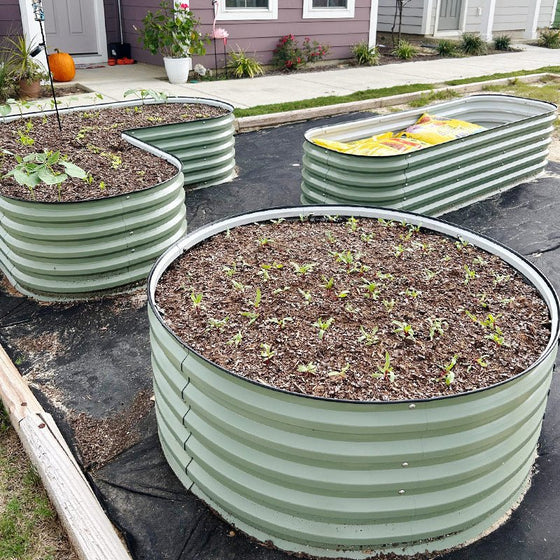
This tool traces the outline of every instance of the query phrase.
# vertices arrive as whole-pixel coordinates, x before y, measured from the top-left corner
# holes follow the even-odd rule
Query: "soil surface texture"
[[[186,252],[170,266],[159,282],[156,300],[169,327],[190,346],[216,364],[261,383],[294,392],[320,397],[355,400],[394,400],[436,397],[476,390],[504,381],[528,368],[543,351],[550,337],[550,322],[547,307],[533,287],[503,260],[459,239],[453,239],[410,225],[381,220],[332,217],[246,225],[215,236]]]
[[[23,157],[29,154],[47,151],[57,152],[89,174],[86,179],[68,177],[60,186],[41,183],[32,189],[19,183],[12,177],[3,177],[0,186],[0,194],[21,199],[48,202],[62,202],[98,199],[149,188],[174,176],[177,172],[177,168],[161,158],[133,146],[121,137],[121,132],[135,128],[142,128],[219,116],[226,113],[223,109],[202,104],[167,103],[123,108],[97,109],[61,114],[62,131],[59,129],[55,115],[18,119],[0,125],[2,133],[0,141],[0,178],[17,166],[16,155]],[[54,168],[55,173],[65,171],[58,163]]]

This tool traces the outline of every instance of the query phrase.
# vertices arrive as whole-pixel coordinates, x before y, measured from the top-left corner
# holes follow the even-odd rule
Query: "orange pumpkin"
[[[63,82],[71,81],[75,75],[75,65],[71,56],[67,53],[60,52],[56,48],[54,53],[53,53],[48,56],[50,69],[54,80],[56,81]]]

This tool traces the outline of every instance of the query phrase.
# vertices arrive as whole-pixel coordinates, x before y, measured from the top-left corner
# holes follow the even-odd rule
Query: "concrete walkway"
[[[124,92],[129,89],[148,88],[176,95],[211,98],[221,100],[240,108],[252,107],[258,105],[301,100],[333,95],[338,96],[350,94],[356,91],[420,83],[440,83],[453,79],[476,77],[495,73],[537,69],[547,66],[560,65],[560,51],[527,45],[518,45],[522,52],[503,53],[476,57],[440,59],[402,63],[372,67],[356,67],[333,70],[268,76],[249,79],[224,80],[172,85],[167,82],[164,68],[145,64],[108,66],[77,70],[75,81],[94,91],[102,94],[106,101],[123,99]]]

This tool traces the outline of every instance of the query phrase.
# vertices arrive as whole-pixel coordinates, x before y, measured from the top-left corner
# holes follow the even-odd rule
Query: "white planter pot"
[[[191,57],[173,58],[164,57],[164,64],[169,82],[173,84],[183,84],[188,81],[189,73],[192,68],[192,61]]]

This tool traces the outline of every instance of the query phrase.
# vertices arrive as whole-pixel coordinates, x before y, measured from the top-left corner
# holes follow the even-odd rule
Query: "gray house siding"
[[[422,34],[422,25],[424,10],[424,4],[423,0],[412,0],[403,8],[402,32],[408,34]],[[390,32],[393,25],[396,1],[392,0],[379,0],[378,22],[377,29],[380,32]]]
[[[2,6],[0,10],[0,38],[10,34],[21,34],[22,32],[21,18],[18,0],[2,0]]]
[[[538,28],[550,27],[554,20],[555,15],[554,4],[554,0],[542,0],[541,4],[541,8],[537,25]]]
[[[326,58],[331,59],[350,58],[352,45],[368,38],[370,11],[370,0],[356,0],[355,18],[327,19],[302,19],[302,0],[279,0],[278,20],[242,21],[217,21],[216,26],[226,29],[229,33],[228,50],[233,50],[239,47],[265,64],[271,61],[272,53],[280,37],[292,33],[301,43],[306,36],[323,44],[329,44],[331,48]],[[134,26],[140,27],[142,19],[148,10],[155,10],[158,4],[153,0],[121,0],[126,41],[132,44],[132,56],[140,61],[157,64],[161,64],[161,57],[151,55],[141,49]],[[212,34],[213,11],[211,2],[207,0],[192,0],[189,7],[201,22],[200,30],[204,33]],[[208,67],[214,68],[214,43],[209,43],[206,56],[195,56],[193,62],[198,62]],[[223,44],[221,40],[216,43],[219,67],[223,66]]]

